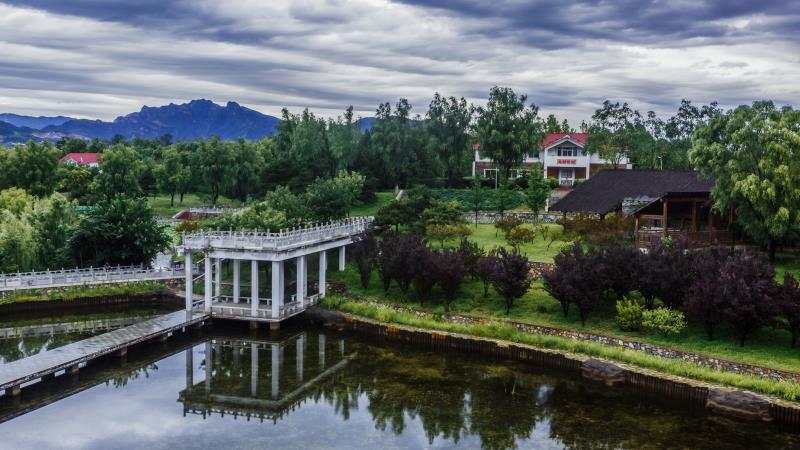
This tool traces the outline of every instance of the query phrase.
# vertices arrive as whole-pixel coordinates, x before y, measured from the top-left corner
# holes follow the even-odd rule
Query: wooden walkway
[[[153,318],[133,325],[96,336],[0,366],[0,388],[11,394],[17,394],[23,384],[52,375],[62,370],[69,371],[77,371],[80,365],[96,358],[126,349],[130,346],[156,338],[169,335],[175,331],[208,319],[210,315],[195,312],[178,311]]]
[[[112,267],[76,269],[20,273],[0,274],[0,292],[20,290],[37,289],[85,285],[92,285],[146,281],[156,281],[185,278],[185,272],[183,267],[153,268],[138,266],[127,266],[125,267]]]

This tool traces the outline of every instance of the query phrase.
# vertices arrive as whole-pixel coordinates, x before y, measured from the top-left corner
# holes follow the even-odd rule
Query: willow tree
[[[743,105],[715,118],[695,132],[690,158],[692,164],[704,174],[715,179],[715,186],[712,192],[715,209],[720,212],[735,210],[736,223],[755,241],[767,247],[771,261],[775,260],[776,246],[800,232],[800,112],[789,107],[778,110],[771,101],[758,101],[749,106]]]

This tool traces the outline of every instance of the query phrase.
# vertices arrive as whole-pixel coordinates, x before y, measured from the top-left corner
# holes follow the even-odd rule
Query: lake
[[[770,426],[741,423],[655,400],[630,391],[614,389],[580,379],[573,373],[545,370],[514,362],[498,361],[470,355],[375,343],[362,338],[298,326],[283,329],[279,334],[253,333],[237,325],[217,324],[202,333],[133,349],[126,359],[109,358],[86,367],[76,376],[62,376],[23,392],[21,398],[0,400],[0,448],[19,449],[83,448],[96,449],[260,448],[405,449],[434,448],[517,448],[554,449],[567,448],[700,448],[717,449],[800,448],[800,436]]]

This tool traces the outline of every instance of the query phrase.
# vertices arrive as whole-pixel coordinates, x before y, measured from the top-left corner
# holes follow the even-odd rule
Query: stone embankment
[[[307,317],[312,320],[334,328],[364,334],[380,340],[425,346],[444,351],[456,350],[498,358],[527,362],[545,367],[571,371],[588,380],[604,383],[610,387],[631,389],[642,394],[670,400],[676,400],[692,408],[705,410],[710,413],[737,419],[775,422],[800,431],[800,405],[742,390],[727,388],[684,378],[663,374],[631,365],[613,362],[557,350],[543,349],[523,344],[444,332],[427,330],[401,325],[389,324],[340,312],[315,307],[306,311]]]

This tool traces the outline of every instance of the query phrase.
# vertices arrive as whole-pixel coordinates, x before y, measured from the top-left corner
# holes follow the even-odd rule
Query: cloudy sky
[[[269,114],[277,114],[284,105],[296,111],[306,106],[325,116],[335,115],[350,103],[362,115],[371,115],[378,102],[407,97],[422,115],[433,92],[465,97],[477,104],[483,102],[491,85],[506,85],[526,94],[543,109],[578,122],[588,117],[604,99],[628,101],[641,110],[671,113],[683,97],[702,104],[716,99],[725,107],[768,97],[782,104],[800,104],[800,2],[764,0],[577,1],[473,0],[295,0],[181,1],[153,0],[0,0],[0,112],[31,114],[62,114],[107,120],[140,108],[204,97],[219,102],[234,101]]]

